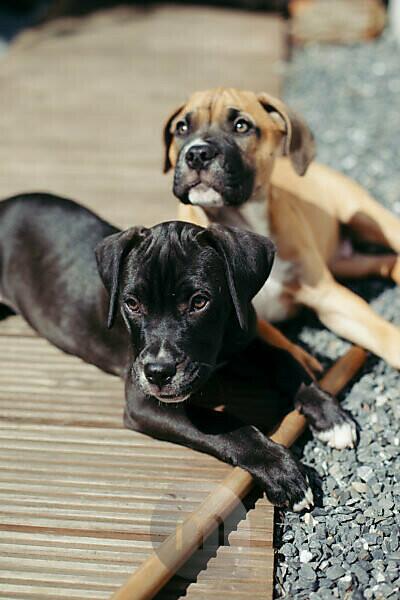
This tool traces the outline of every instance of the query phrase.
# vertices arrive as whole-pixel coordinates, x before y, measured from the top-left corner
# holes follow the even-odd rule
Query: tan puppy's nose
[[[218,153],[217,148],[213,145],[209,143],[202,143],[191,146],[187,151],[185,157],[186,162],[188,166],[192,169],[199,171],[208,167],[208,166]]]

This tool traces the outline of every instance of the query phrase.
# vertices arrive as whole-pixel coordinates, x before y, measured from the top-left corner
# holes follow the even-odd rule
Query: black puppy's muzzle
[[[204,142],[189,147],[185,155],[185,160],[189,168],[199,172],[200,171],[208,168],[211,163],[216,157],[220,153],[216,145],[209,142]]]
[[[190,357],[181,353],[175,354],[164,352],[155,355],[152,353],[142,352],[134,362],[132,366],[132,375],[142,391],[147,395],[154,397],[163,402],[170,403],[182,402],[192,395],[208,377],[212,369],[212,365],[192,360]]]
[[[171,361],[164,360],[162,361],[152,361],[144,364],[144,373],[146,377],[150,384],[157,385],[161,389],[166,385],[170,383],[175,375],[176,375],[177,369],[175,362]]]

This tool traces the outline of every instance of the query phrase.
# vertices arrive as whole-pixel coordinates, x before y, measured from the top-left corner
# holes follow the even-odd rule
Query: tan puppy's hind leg
[[[319,318],[324,325],[340,336],[351,341],[356,344],[365,348],[385,360],[396,369],[400,369],[400,329],[377,315],[364,300],[346,288],[332,280],[315,288],[309,287],[302,287],[296,298],[297,299],[317,312]]]
[[[323,165],[316,163],[310,167],[309,174],[298,184],[304,186],[307,182],[312,180],[312,186],[303,197],[311,194],[312,201],[318,206],[318,193],[325,195],[326,210],[331,213],[342,223],[347,225],[360,239],[383,245],[393,250],[396,254],[400,254],[400,219],[371,196],[366,189],[353,180]]]
[[[380,244],[391,249],[398,254],[400,253],[400,219],[392,213],[366,195],[363,200],[348,222],[349,226],[359,239],[374,243]]]
[[[400,285],[400,257],[396,255],[396,259],[394,264],[390,273],[390,278],[398,285]]]
[[[337,258],[330,263],[330,269],[334,276],[339,279],[354,278],[362,278],[372,276],[376,276],[393,280],[395,283],[400,284],[400,257],[394,254],[386,255],[365,255],[356,253],[348,258]]]

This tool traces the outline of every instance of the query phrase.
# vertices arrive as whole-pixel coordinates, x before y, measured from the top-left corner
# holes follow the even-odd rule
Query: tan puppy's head
[[[175,166],[173,191],[182,202],[209,207],[228,205],[239,206],[251,198],[260,194],[270,178],[275,158],[279,156],[288,156],[298,174],[303,175],[314,157],[315,151],[313,136],[306,124],[281,101],[265,93],[256,94],[252,92],[221,88],[213,90],[194,93],[186,104],[175,110],[168,120],[164,129],[165,157],[164,172]]]

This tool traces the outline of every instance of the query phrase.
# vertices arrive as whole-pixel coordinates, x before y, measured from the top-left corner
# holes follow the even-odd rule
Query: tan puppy
[[[381,276],[400,282],[400,220],[376,202],[363,188],[344,176],[324,166],[315,163],[308,167],[314,156],[313,136],[305,123],[281,101],[265,93],[258,94],[232,89],[218,89],[195,94],[168,119],[164,132],[166,150],[165,171],[174,166],[174,192],[181,202],[179,215],[181,219],[205,226],[211,221],[246,228],[271,237],[277,245],[278,256],[269,279],[254,301],[259,317],[277,322],[295,315],[301,304],[314,309],[323,323],[339,335],[367,349],[386,360],[396,368],[400,368],[400,330],[377,315],[364,300],[338,283],[335,278]],[[390,253],[383,255],[364,255],[354,251],[351,241],[356,239],[380,244],[390,249]]]

